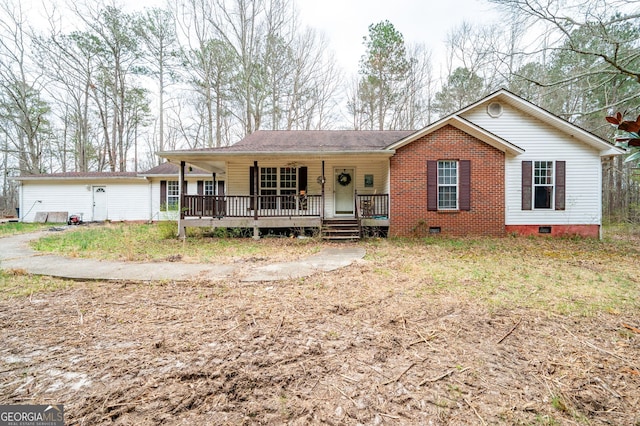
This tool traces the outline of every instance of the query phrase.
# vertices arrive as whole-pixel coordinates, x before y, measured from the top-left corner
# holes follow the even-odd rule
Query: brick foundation
[[[395,155],[390,159],[390,210],[390,236],[425,236],[439,228],[440,234],[453,236],[476,235],[500,236],[505,234],[505,188],[504,153],[452,126],[446,126],[398,149]],[[471,211],[440,212],[427,210],[427,160],[471,160]]]
[[[600,238],[600,225],[542,225],[507,225],[505,228],[506,233],[511,234],[515,234],[523,236],[552,236],[556,237],[561,236],[577,236],[595,238]]]

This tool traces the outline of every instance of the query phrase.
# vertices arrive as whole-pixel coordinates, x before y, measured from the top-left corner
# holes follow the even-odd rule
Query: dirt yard
[[[58,291],[0,300],[0,404],[37,403],[64,403],[67,425],[168,425],[309,424],[542,425],[640,425],[640,316],[613,311],[591,315],[560,315],[527,308],[504,309],[447,294],[424,295],[425,282],[401,275],[382,283],[374,265],[365,260],[342,270],[301,280],[272,283],[165,283],[159,284],[80,282]]]

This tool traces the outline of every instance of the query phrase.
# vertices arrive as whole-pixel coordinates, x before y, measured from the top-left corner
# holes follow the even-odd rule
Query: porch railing
[[[356,207],[360,218],[389,218],[389,194],[357,194],[356,201],[357,205]]]
[[[306,216],[320,216],[322,209],[322,197],[318,195],[261,195],[256,197],[252,196],[220,195],[183,195],[183,217],[212,217],[216,218],[229,217],[283,217]],[[253,205],[257,202],[258,207],[257,213]]]

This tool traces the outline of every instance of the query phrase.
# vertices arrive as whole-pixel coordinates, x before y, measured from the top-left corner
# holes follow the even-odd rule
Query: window
[[[214,192],[214,190],[213,181],[204,181],[204,194],[202,195],[215,195]]]
[[[167,210],[177,210],[179,203],[179,181],[167,181],[167,195],[166,199],[167,203]]]
[[[471,160],[459,159],[461,160],[442,160],[438,161],[432,160],[427,160],[427,211],[470,211],[472,206],[471,185]]]
[[[296,205],[294,196],[297,191],[297,181],[296,177],[297,175],[295,167],[285,167],[280,169],[280,195],[291,195],[291,197],[283,198],[282,209],[295,209]]]
[[[438,210],[456,210],[458,207],[458,165],[456,161],[438,161],[437,167],[438,179]]]
[[[522,210],[544,209],[565,210],[566,198],[566,172],[567,166],[566,161],[560,160],[554,161],[522,161]]]
[[[297,207],[296,200],[298,191],[306,191],[307,187],[307,167],[303,166],[299,167],[261,167],[257,169],[254,165],[249,171],[249,195],[257,194],[261,196],[259,209],[294,209]],[[256,192],[255,184],[256,172],[258,175],[258,189]],[[253,209],[253,198],[249,207]]]
[[[552,205],[554,185],[553,166],[553,161],[534,161],[533,175],[534,209],[552,209]]]
[[[265,196],[273,195],[275,197],[263,197],[261,200],[261,204],[260,208],[265,209],[275,209],[277,204],[276,200],[277,190],[277,168],[273,167],[262,167],[260,170],[260,195]]]

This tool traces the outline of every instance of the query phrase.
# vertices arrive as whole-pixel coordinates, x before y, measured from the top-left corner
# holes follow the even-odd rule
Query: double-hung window
[[[294,209],[296,206],[294,195],[296,194],[297,190],[297,171],[295,167],[284,167],[280,169],[280,195],[289,195],[292,197],[283,197],[283,201],[282,206],[283,209]]]
[[[277,167],[262,167],[260,170],[260,196],[274,196],[272,197],[262,197],[260,207],[263,209],[275,209],[277,204],[277,198],[278,188],[277,184],[278,182]]]
[[[214,192],[214,188],[213,181],[204,181],[204,194],[202,195],[215,195]]]
[[[167,192],[166,196],[167,206],[167,210],[177,210],[179,203],[179,181],[167,181]]]
[[[534,203],[534,209],[549,209],[553,208],[554,179],[553,166],[553,161],[534,161],[533,175]]]
[[[444,160],[437,163],[438,199],[438,210],[454,210],[458,209],[458,162],[456,161]]]
[[[446,212],[457,211],[471,211],[471,160],[459,159],[461,160],[427,160],[427,211],[442,211]]]
[[[565,210],[566,198],[566,184],[567,166],[566,161],[562,160],[548,161],[532,161],[526,160],[522,162],[522,210],[546,209],[551,210]]]

